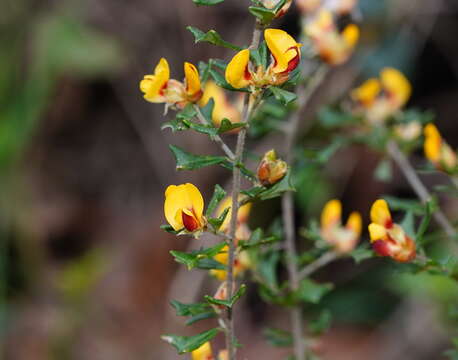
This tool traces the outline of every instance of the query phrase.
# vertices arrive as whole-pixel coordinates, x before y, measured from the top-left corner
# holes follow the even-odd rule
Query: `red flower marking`
[[[386,241],[380,240],[378,240],[373,243],[373,248],[375,252],[381,256],[390,256],[390,251],[389,246]]]
[[[250,80],[252,78],[251,74],[248,69],[248,65],[245,69],[244,75],[244,79],[246,80]]]
[[[188,215],[184,212],[182,212],[182,219],[184,226],[188,231],[192,232],[196,230],[201,226],[195,216],[192,216]],[[193,213],[194,215],[194,211],[192,211]]]
[[[391,229],[393,226],[393,222],[391,218],[389,219],[387,219],[385,223],[385,228],[387,229]]]

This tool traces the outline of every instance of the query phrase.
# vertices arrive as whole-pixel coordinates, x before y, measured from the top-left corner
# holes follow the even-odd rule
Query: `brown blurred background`
[[[196,7],[191,0],[87,0],[81,1],[3,0],[0,10],[0,218],[1,262],[0,322],[2,358],[18,360],[70,359],[93,360],[178,359],[178,355],[158,337],[163,333],[193,334],[207,324],[187,328],[174,316],[168,303],[171,292],[180,302],[215,291],[216,281],[201,279],[180,269],[168,253],[172,249],[185,250],[193,240],[169,235],[158,228],[165,222],[162,209],[164,189],[167,185],[193,181],[209,199],[215,182],[227,186],[228,172],[215,167],[193,172],[176,172],[168,144],[176,144],[196,154],[220,152],[209,140],[198,134],[161,131],[163,107],[145,102],[138,88],[139,80],[153,69],[160,57],[168,58],[174,79],[182,79],[182,61],[207,61],[210,57],[228,60],[232,53],[205,43],[196,44],[185,27],[190,24],[203,30],[216,29],[224,39],[240,45],[248,43],[254,20],[247,10],[249,0],[228,0],[216,7]],[[360,0],[362,40],[351,63],[333,70],[315,97],[308,116],[312,117],[320,105],[335,100],[360,80],[377,73],[383,65],[401,68],[413,83],[414,93],[409,105],[434,111],[437,123],[450,145],[458,146],[458,41],[458,3],[454,1],[404,1]],[[439,324],[433,300],[388,291],[387,276],[378,275],[377,261],[355,267],[350,260],[336,262],[317,275],[345,289],[327,302],[336,317],[330,332],[314,345],[325,359],[441,359],[440,352],[447,347],[447,327]],[[327,180],[325,189],[314,199],[309,188],[299,192],[297,217],[303,223],[316,214],[327,197],[337,196],[343,199],[346,208],[367,212],[371,203],[381,192],[410,197],[414,196],[398,173],[389,184],[374,181],[372,174],[379,156],[358,146],[338,152],[318,178]],[[283,312],[263,303],[252,288],[241,305],[237,325],[243,348],[240,353],[243,359],[280,359],[286,350],[271,349],[262,339],[262,328],[272,323],[287,328],[287,318]],[[295,7],[274,25],[299,36],[299,15]],[[282,145],[280,135],[249,141],[250,148],[265,149]],[[424,177],[428,185],[446,181],[441,175]],[[457,215],[456,203],[444,202],[449,213]],[[370,308],[359,311],[360,302]],[[414,160],[421,163],[421,151]],[[376,285],[383,278],[383,286]]]

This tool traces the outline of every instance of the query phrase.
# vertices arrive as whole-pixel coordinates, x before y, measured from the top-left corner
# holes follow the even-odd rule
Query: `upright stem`
[[[431,195],[420,179],[408,160],[404,154],[399,148],[396,142],[390,141],[387,146],[387,151],[391,158],[395,161],[399,168],[403,173],[405,177],[416,193],[420,200],[424,203],[428,202],[432,197]],[[456,230],[452,226],[443,212],[438,208],[432,215],[436,221],[442,228],[447,235],[452,238],[455,238],[457,234]]]
[[[239,206],[239,197],[241,185],[241,174],[239,165],[242,161],[246,135],[246,127],[242,127],[238,133],[236,149],[233,164],[233,180],[232,199],[229,238],[229,254],[227,274],[227,298],[231,299],[233,295],[234,280],[233,265],[235,257],[236,245],[236,241],[235,236],[237,224],[237,217]],[[232,308],[227,308],[226,335],[226,346],[229,356],[229,360],[236,360],[234,341],[234,323],[233,319]],[[258,48],[263,27],[261,23],[257,20],[254,28],[251,45],[248,49],[253,49]],[[245,123],[249,121],[253,109],[250,105],[250,94],[245,95],[242,118]],[[255,98],[251,104],[256,102]]]
[[[294,201],[292,192],[286,192],[282,198],[282,209],[283,223],[285,231],[285,246],[287,254],[287,267],[291,291],[295,291],[299,288],[300,280],[296,259],[297,259],[294,214]],[[287,128],[285,153],[287,162],[290,166],[294,160],[293,151],[295,142],[300,122],[304,116],[304,112],[311,96],[322,81],[326,73],[326,69],[323,65],[316,72],[307,87],[301,86],[298,90],[298,109],[290,120]],[[291,310],[291,324],[294,342],[294,352],[296,360],[305,360],[305,348],[303,338],[303,319],[300,305],[295,305]]]

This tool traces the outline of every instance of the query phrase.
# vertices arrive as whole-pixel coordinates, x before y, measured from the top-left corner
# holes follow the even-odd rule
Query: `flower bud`
[[[273,149],[267,152],[266,152],[258,167],[257,173],[258,179],[262,185],[267,186],[272,185],[276,183],[282,179],[286,174],[288,167],[286,162],[282,160],[277,158],[275,151]]]

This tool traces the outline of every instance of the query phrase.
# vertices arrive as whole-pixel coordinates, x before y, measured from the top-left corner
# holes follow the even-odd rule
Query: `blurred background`
[[[170,249],[186,250],[194,240],[175,237],[158,229],[165,222],[162,209],[165,186],[193,181],[209,199],[216,182],[227,187],[228,171],[214,167],[192,172],[177,172],[167,144],[175,144],[195,154],[217,153],[221,150],[200,134],[160,131],[164,107],[145,102],[138,88],[139,80],[152,70],[161,56],[169,60],[173,78],[182,79],[182,61],[206,61],[211,57],[229,60],[233,53],[205,43],[194,45],[192,35],[185,28],[188,24],[204,30],[215,29],[227,40],[240,45],[249,43],[254,19],[247,11],[248,1],[227,1],[215,7],[196,7],[191,0],[82,0],[78,1],[2,0],[0,15],[0,348],[1,359],[21,360],[75,359],[94,360],[178,359],[176,352],[159,338],[162,333],[192,334],[207,328],[205,323],[187,328],[168,305],[171,298],[186,302],[214,292],[218,282],[181,270],[169,254]],[[389,262],[376,259],[354,266],[352,260],[339,260],[317,273],[316,279],[335,282],[337,289],[325,297],[322,305],[304,309],[313,317],[322,307],[330,310],[333,320],[330,330],[312,344],[323,359],[440,359],[449,342],[457,312],[458,286],[450,280],[425,274],[417,277],[394,275]],[[433,112],[440,130],[455,149],[458,144],[458,2],[454,0],[414,1],[360,0],[361,41],[351,62],[333,69],[311,103],[310,118],[323,105],[347,94],[349,89],[385,66],[399,67],[411,80],[414,91],[409,105]],[[337,152],[323,168],[300,171],[296,218],[300,227],[318,216],[323,203],[333,196],[343,199],[345,211],[358,210],[367,215],[370,205],[383,192],[413,199],[414,195],[395,167],[389,183],[374,179],[373,173],[381,157],[365,148],[355,146]],[[280,359],[288,352],[271,348],[262,337],[265,326],[289,327],[285,312],[262,302],[253,287],[239,307],[237,331],[244,346],[240,352],[242,359]],[[253,131],[249,146],[259,152],[281,146],[282,136]],[[273,25],[300,36],[298,10],[294,7]],[[274,200],[268,210],[253,211],[252,221],[257,224],[268,223],[279,205]],[[458,203],[444,200],[443,207],[456,220]],[[440,174],[423,176],[428,185],[447,182]],[[325,146],[310,135],[303,143]],[[420,150],[413,158],[414,164],[422,163]],[[216,339],[216,348],[223,346],[223,339]],[[227,134],[228,144],[235,140]]]

